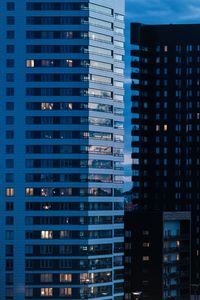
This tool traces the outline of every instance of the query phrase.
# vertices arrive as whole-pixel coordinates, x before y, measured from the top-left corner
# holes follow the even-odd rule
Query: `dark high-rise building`
[[[27,0],[6,0],[0,2],[0,61],[1,65],[0,84],[0,137],[1,168],[0,177],[0,299],[20,300],[29,299],[96,299],[119,300],[123,298],[123,198],[122,194],[123,180],[123,111],[124,1],[86,0],[35,1]]]
[[[190,212],[173,212],[151,211],[139,211],[135,212],[127,211],[125,215],[125,299],[162,300],[190,300],[190,226],[191,225]]]
[[[149,211],[191,211],[192,244],[191,283],[196,289],[200,283],[200,240],[199,236],[200,208],[200,42],[199,37],[200,25],[145,25],[134,22],[131,27],[132,91],[132,147],[133,169],[133,201],[141,209]]]

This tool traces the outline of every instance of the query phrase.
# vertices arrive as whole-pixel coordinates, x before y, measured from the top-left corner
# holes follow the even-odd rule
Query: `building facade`
[[[179,212],[143,211],[137,211],[133,212],[127,211],[125,214],[125,290],[125,299],[164,300],[190,300],[190,254],[191,248],[190,243],[191,233],[191,217],[190,212]]]
[[[199,237],[200,205],[199,201],[200,197],[199,182],[200,175],[199,168],[200,149],[199,145],[200,137],[200,83],[199,79],[200,71],[200,50],[199,33],[200,25],[145,25],[134,22],[131,27],[132,87],[132,119],[133,129],[132,133],[133,181],[134,186],[133,191],[134,202],[145,210],[178,211],[191,211],[192,227],[192,285],[197,286],[200,282],[200,242]]]
[[[102,0],[22,1],[13,0],[0,2],[0,49],[1,73],[0,86],[1,136],[0,149],[1,153],[0,234],[1,243],[0,262],[1,274],[0,299],[22,300],[27,299],[114,299],[119,300],[123,298],[123,199],[121,191],[123,184],[123,109],[124,1],[115,0],[111,3]]]

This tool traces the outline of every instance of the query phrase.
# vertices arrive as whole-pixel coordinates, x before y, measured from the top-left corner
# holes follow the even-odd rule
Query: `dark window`
[[[6,124],[9,125],[13,125],[14,123],[14,117],[12,116],[6,116]]]
[[[14,88],[6,88],[6,96],[14,96]]]
[[[12,202],[7,202],[6,205],[6,210],[8,211],[12,211],[14,208],[14,203]]]
[[[5,178],[6,182],[13,182],[14,180],[14,174],[12,173],[6,173],[6,174]]]
[[[6,35],[7,39],[14,39],[15,37],[15,32],[12,30],[8,30],[10,31],[7,31]]]
[[[15,3],[13,2],[7,2],[7,9],[8,11],[12,11],[15,10]]]
[[[6,76],[6,81],[9,82],[14,82],[14,73],[7,73]]]
[[[7,16],[7,25],[14,25],[15,24],[15,20],[14,16]]]
[[[14,223],[14,217],[12,216],[6,216],[6,225],[13,225]]]
[[[6,133],[6,138],[9,139],[13,139],[14,137],[14,131],[12,130],[7,130]]]
[[[12,159],[6,159],[6,168],[13,168],[14,166],[14,160]]]
[[[6,46],[6,52],[9,53],[14,53],[15,49],[15,46],[11,44],[10,44]]]
[[[6,62],[6,66],[9,68],[13,68],[15,64],[15,63],[14,59],[7,59]]]
[[[9,154],[15,153],[14,152],[14,145],[6,145],[6,153]]]
[[[6,110],[14,110],[14,102],[6,102]]]

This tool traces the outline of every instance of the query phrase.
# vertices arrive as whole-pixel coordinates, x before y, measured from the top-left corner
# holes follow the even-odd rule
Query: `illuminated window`
[[[53,296],[53,288],[41,288],[41,290],[40,295],[43,296]]]
[[[164,46],[164,52],[168,52],[168,46]]]
[[[150,243],[148,242],[144,242],[143,245],[143,247],[150,247]]]
[[[67,58],[66,63],[66,65],[69,67],[73,67],[73,60],[68,60]]]
[[[44,239],[52,239],[53,237],[53,231],[49,230],[45,230],[47,231],[41,231],[41,238]]]
[[[53,280],[53,274],[49,274],[43,273],[45,274],[40,274],[40,282],[52,282]]]
[[[26,188],[25,192],[26,194],[26,196],[33,196],[34,194],[34,189],[32,188]]]
[[[159,131],[160,129],[160,125],[156,125],[156,131]]]
[[[143,256],[142,260],[145,261],[149,261],[149,256]]]
[[[53,103],[41,103],[41,109],[44,110],[52,110],[53,108]]]
[[[13,197],[14,195],[14,188],[6,188],[6,196],[9,197]]]
[[[168,127],[168,125],[166,123],[164,126],[164,131],[167,131]]]
[[[60,296],[71,296],[72,294],[72,288],[60,288],[60,294],[59,292]]]
[[[34,60],[26,60],[26,67],[33,68],[34,68],[35,64]]]
[[[60,282],[72,282],[72,274],[60,274]]]

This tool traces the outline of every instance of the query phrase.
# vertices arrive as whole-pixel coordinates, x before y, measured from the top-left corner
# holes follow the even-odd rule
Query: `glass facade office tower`
[[[124,1],[83,0],[37,1],[14,0],[0,2],[0,57],[1,65],[0,86],[1,140],[0,144],[1,158],[0,220],[1,224],[0,231],[1,242],[0,261],[1,274],[0,299],[22,300],[27,299],[123,299],[123,198],[121,193],[123,174],[123,109]]]
[[[196,288],[200,283],[200,241],[199,237],[200,219],[200,171],[199,167],[200,161],[200,66],[200,46],[199,35],[200,25],[146,25],[133,23],[131,35],[132,48],[131,52],[132,60],[132,107],[133,139],[132,143],[133,155],[133,180],[134,184],[133,193],[134,201],[145,210],[191,211],[192,229],[192,283]]]

